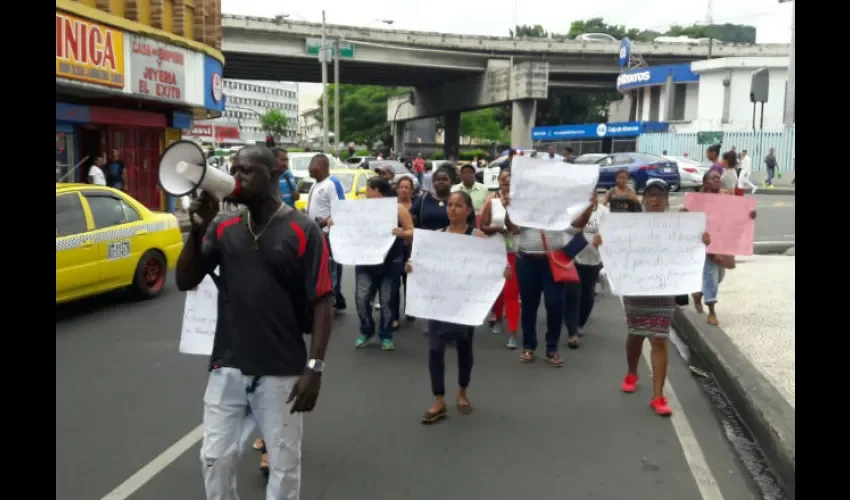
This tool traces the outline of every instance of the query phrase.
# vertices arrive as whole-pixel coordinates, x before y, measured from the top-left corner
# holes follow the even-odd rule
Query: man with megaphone
[[[266,440],[270,468],[266,499],[298,500],[300,488],[302,413],[314,409],[320,388],[325,354],[331,328],[333,296],[327,246],[320,228],[303,214],[280,202],[278,163],[272,151],[260,145],[244,147],[235,155],[231,169],[235,186],[225,197],[246,207],[238,214],[219,214],[218,192],[203,191],[188,209],[193,226],[176,266],[176,280],[179,290],[191,290],[209,273],[219,288],[217,322],[208,383],[204,397],[204,434],[201,456],[207,500],[237,500],[235,475],[242,445],[242,430],[248,418],[253,418]],[[308,358],[304,335],[305,331],[313,334]]]

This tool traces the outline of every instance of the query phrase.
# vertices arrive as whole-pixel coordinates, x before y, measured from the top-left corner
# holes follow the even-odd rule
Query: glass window
[[[57,237],[83,233],[87,231],[87,224],[84,211],[81,202],[77,193],[70,193],[56,196],[56,233]]]
[[[61,132],[56,132],[56,182],[74,182],[74,177],[72,171],[75,161],[75,152],[74,148],[75,142],[73,133]]]
[[[135,209],[125,201],[121,199],[121,202],[125,217],[127,222],[133,222],[141,220],[141,216],[139,214],[136,209]]]
[[[126,223],[128,221],[122,205],[123,201],[109,195],[86,195],[94,222],[95,229],[101,229]]]
[[[350,191],[353,184],[354,178],[353,180],[353,175],[349,174],[331,174],[340,181],[346,194]]]
[[[367,185],[367,176],[365,175],[361,175],[357,178],[356,189],[357,189],[357,193],[359,193],[365,190]]]
[[[613,164],[616,165],[627,165],[632,164],[634,160],[629,156],[621,155],[615,155],[614,158]]]

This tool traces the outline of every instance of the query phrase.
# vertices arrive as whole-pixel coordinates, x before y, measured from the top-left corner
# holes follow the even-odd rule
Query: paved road
[[[670,401],[683,407],[672,419],[657,418],[647,407],[649,394],[646,382],[636,395],[621,394],[618,387],[624,372],[624,328],[619,301],[601,295],[581,351],[564,350],[567,366],[556,370],[543,363],[520,365],[517,353],[504,350],[502,338],[479,328],[476,339],[476,361],[470,395],[478,411],[469,417],[454,416],[431,428],[417,422],[430,402],[425,342],[421,321],[405,327],[397,336],[397,351],[386,353],[375,347],[355,351],[356,317],[351,310],[336,320],[320,404],[305,424],[303,500],[418,500],[476,498],[688,500],[705,498],[737,500],[758,499],[748,475],[733,454],[711,406],[677,353],[672,356],[670,378],[677,399]],[[206,359],[176,353],[184,298],[171,284],[159,299],[133,304],[119,294],[56,309],[56,498],[63,500],[99,500],[200,425]],[[128,498],[135,500],[191,500],[203,498],[198,446],[196,442]],[[239,475],[243,500],[263,499],[263,483],[257,470],[259,455],[250,451]],[[691,469],[710,471],[700,474],[703,496]],[[351,304],[352,275],[349,269],[345,282]],[[455,375],[450,350],[448,380]],[[646,365],[642,366],[645,381],[650,380]]]
[[[795,241],[795,195],[791,194],[787,195],[762,194],[758,193],[754,196],[757,200],[756,209],[758,213],[755,226],[755,242]],[[684,204],[684,193],[671,193],[671,207],[678,208]]]

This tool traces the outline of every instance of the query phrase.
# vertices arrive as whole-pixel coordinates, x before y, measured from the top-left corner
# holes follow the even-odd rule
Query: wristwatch
[[[319,359],[310,359],[307,363],[307,367],[315,373],[322,373],[324,368],[324,361]]]

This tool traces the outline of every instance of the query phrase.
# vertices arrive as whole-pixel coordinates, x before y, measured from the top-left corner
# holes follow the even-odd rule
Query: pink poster
[[[749,256],[753,254],[754,230],[754,220],[750,218],[750,213],[755,210],[756,202],[755,198],[735,196],[725,194],[695,193],[685,193],[684,207],[690,211],[697,212],[705,212],[707,220],[707,231],[711,236],[711,243],[707,249],[708,253],[727,255]]]

